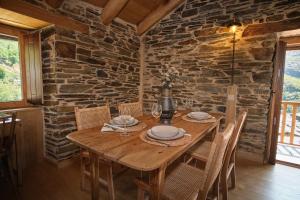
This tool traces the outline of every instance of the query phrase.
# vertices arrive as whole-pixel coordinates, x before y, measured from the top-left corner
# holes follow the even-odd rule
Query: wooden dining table
[[[129,136],[123,136],[116,132],[101,133],[101,127],[83,130],[70,133],[67,137],[68,139],[82,148],[89,151],[91,159],[91,196],[92,200],[95,200],[99,198],[98,178],[99,172],[98,159],[100,158],[109,162],[115,162],[130,168],[141,171],[151,173],[150,186],[153,193],[153,199],[159,200],[162,191],[165,177],[165,173],[167,166],[184,154],[191,147],[210,133],[213,133],[217,131],[219,127],[220,121],[223,117],[223,115],[219,113],[210,113],[216,118],[216,122],[206,123],[201,123],[185,121],[180,117],[174,118],[172,121],[172,125],[183,129],[192,136],[188,143],[181,146],[170,147],[150,144],[141,140],[140,135],[141,134],[148,129],[159,124],[158,121],[151,116],[147,115],[137,118],[141,121],[147,124],[147,128],[141,131],[129,133]]]

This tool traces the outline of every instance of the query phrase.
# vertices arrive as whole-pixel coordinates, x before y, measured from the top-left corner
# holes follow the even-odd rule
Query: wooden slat
[[[63,2],[65,0],[45,0],[47,4],[54,8],[59,8]]]
[[[122,10],[126,5],[128,2],[128,0],[109,0],[105,6],[104,8],[101,16],[103,24],[107,25],[111,23],[114,18],[117,17]]]
[[[292,124],[290,136],[290,144],[293,144],[295,132],[296,122],[297,106],[298,105],[292,105]]]
[[[282,117],[281,133],[280,134],[280,142],[283,143],[284,141],[285,130],[286,122],[286,117],[287,107],[287,103],[283,103],[282,106],[283,106]]]
[[[279,32],[284,31],[299,29],[300,27],[300,18],[294,18],[296,19],[291,19],[278,22],[267,23],[259,24],[255,24],[247,26],[242,35],[243,37],[259,35],[263,35],[263,34]]]
[[[137,29],[137,33],[140,35],[144,33],[148,30],[156,23],[160,20],[170,12],[182,3],[185,0],[168,0],[163,2],[158,6],[158,7],[149,14],[148,14],[146,18],[138,24]]]
[[[73,20],[65,16],[57,14],[55,14],[44,9],[33,5],[24,1],[18,0],[0,0],[0,7],[15,12],[34,18],[44,21],[73,30],[75,30],[79,31],[83,33],[88,33],[90,28],[86,25],[78,21]]]
[[[235,123],[236,117],[236,113],[237,95],[237,85],[232,85],[227,88],[227,95],[226,110],[225,127],[230,123]]]

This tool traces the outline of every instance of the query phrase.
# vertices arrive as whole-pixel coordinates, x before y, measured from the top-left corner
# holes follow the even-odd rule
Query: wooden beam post
[[[107,25],[111,23],[114,18],[117,17],[122,10],[126,5],[128,1],[129,0],[109,0],[106,4],[104,8],[101,16],[103,24]]]
[[[31,17],[37,19],[48,22],[52,24],[73,30],[79,31],[83,33],[89,33],[89,26],[82,23],[78,21],[76,21],[65,16],[57,14],[47,11],[47,10],[31,4],[21,0],[0,0],[0,7],[5,9]]]
[[[54,8],[59,8],[63,2],[65,0],[45,0],[47,4]]]
[[[263,35],[263,34],[279,32],[292,30],[299,29],[300,27],[300,18],[296,18],[294,19],[290,19],[277,22],[266,23],[260,24],[254,24],[250,25],[246,28],[245,29],[242,35],[242,37],[252,36],[259,35]]]
[[[170,12],[178,6],[183,2],[186,0],[165,0],[167,1],[163,1],[158,7],[145,17],[145,19],[139,23],[137,27],[137,31],[138,35],[141,35],[148,30],[157,22],[167,15]]]

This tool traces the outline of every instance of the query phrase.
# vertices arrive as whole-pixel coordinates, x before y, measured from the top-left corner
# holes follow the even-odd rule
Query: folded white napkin
[[[101,130],[101,132],[115,132],[117,130],[123,130],[125,129],[117,126],[115,126],[110,124],[104,123],[104,125]]]
[[[109,127],[103,126],[101,130],[101,132],[112,132],[115,130]]]
[[[136,119],[129,115],[122,115],[117,117],[116,117],[112,119],[112,123],[118,125],[122,125],[126,123],[126,124],[130,124],[134,123],[135,120]]]

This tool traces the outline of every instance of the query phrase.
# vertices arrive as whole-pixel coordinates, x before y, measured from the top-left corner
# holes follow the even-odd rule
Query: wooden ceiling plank
[[[151,28],[152,26],[164,17],[174,9],[180,5],[181,3],[185,1],[186,0],[167,0],[163,2],[162,2],[158,7],[145,17],[145,19],[138,24],[137,28],[137,32],[140,36],[141,35]]]
[[[45,0],[47,4],[54,8],[59,8],[63,2],[65,0]]]
[[[290,19],[282,21],[269,23],[257,24],[250,25],[246,28],[245,29],[242,35],[244,37],[250,36],[261,35],[271,33],[286,31],[298,29],[300,28],[300,18],[296,18],[294,19]]]
[[[38,7],[26,2],[19,0],[0,0],[0,7],[8,10],[28,16],[34,18],[54,24],[63,27],[73,30],[75,30],[79,31],[83,33],[88,33],[89,31],[89,26],[86,25],[82,23],[71,19],[65,16],[64,16],[50,12],[42,8]]]
[[[126,5],[128,2],[128,0],[109,0],[106,4],[104,8],[101,16],[103,24],[107,25],[111,23],[114,18],[117,17],[122,10]]]
[[[102,8],[104,7],[104,6],[107,2],[107,0],[83,0],[83,1],[95,6]]]

